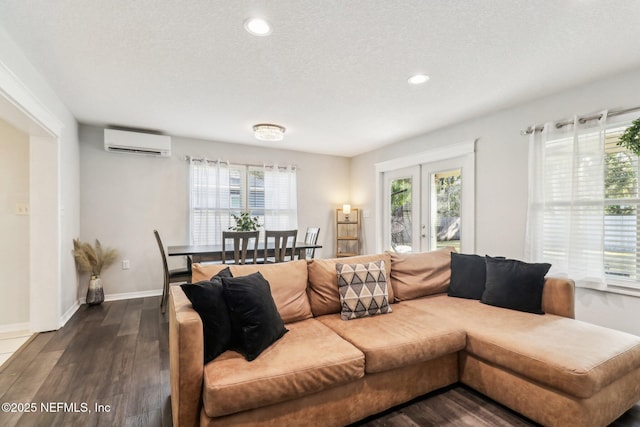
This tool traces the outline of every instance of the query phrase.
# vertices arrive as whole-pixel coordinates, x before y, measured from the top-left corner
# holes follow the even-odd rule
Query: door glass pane
[[[461,169],[444,171],[431,174],[431,234],[430,249],[432,250],[448,246],[453,246],[460,253],[461,203]]]
[[[392,250],[396,252],[411,252],[412,248],[412,187],[413,185],[412,178],[403,178],[391,181],[390,202],[391,224],[390,223],[391,242]]]

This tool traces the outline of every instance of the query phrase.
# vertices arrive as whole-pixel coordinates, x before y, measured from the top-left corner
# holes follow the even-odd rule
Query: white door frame
[[[454,158],[463,157],[466,165],[465,180],[473,191],[468,195],[471,199],[467,204],[467,209],[471,210],[471,224],[468,224],[471,241],[463,248],[468,253],[474,253],[475,247],[475,140],[472,140],[425,151],[375,164],[376,186],[376,251],[379,253],[385,251],[384,244],[383,226],[384,210],[384,174],[395,170]]]
[[[30,313],[30,331],[37,332],[58,329],[61,316],[61,226],[60,215],[61,201],[59,168],[60,164],[60,138],[63,128],[62,122],[50,112],[14,74],[0,61],[0,116],[13,126],[29,135],[30,219],[29,243],[30,247],[29,271]]]

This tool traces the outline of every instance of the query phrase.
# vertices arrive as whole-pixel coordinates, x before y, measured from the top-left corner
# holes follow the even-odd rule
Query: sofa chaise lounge
[[[574,320],[574,285],[570,280],[546,278],[541,302],[544,316],[487,305],[475,300],[447,296],[450,271],[449,252],[436,252],[409,255],[381,254],[324,260],[298,261],[269,265],[234,265],[229,268],[235,277],[259,271],[269,282],[274,302],[289,331],[251,363],[235,351],[226,351],[211,362],[203,364],[203,323],[179,285],[170,290],[170,367],[172,414],[175,427],[212,426],[274,426],[295,425],[339,426],[352,423],[442,387],[461,382],[537,422],[549,426],[603,426],[609,424],[640,400],[640,337]],[[335,263],[360,263],[383,260],[391,283],[388,290],[392,313],[342,321]],[[193,281],[206,280],[227,266],[194,264]]]

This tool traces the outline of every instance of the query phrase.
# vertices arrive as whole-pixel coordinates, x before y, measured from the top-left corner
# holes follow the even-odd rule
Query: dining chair
[[[248,263],[255,264],[257,261],[257,252],[259,236],[259,231],[223,231],[222,240],[222,254],[221,252],[222,263],[226,265],[226,251],[227,247],[226,244],[228,240],[232,240],[233,242],[234,264],[244,264]],[[251,247],[249,245],[251,239],[253,243]],[[249,253],[249,259],[247,256]]]
[[[295,259],[294,258],[296,250],[295,248],[298,230],[287,230],[283,231],[265,230],[264,249],[264,263],[277,263]],[[274,240],[274,257],[268,257],[269,240]],[[289,240],[291,240],[291,244],[289,246]],[[289,258],[287,260],[287,254],[289,254]]]
[[[169,270],[166,256],[163,244],[159,234],[157,230],[154,230],[154,234],[161,254],[164,272],[164,277],[163,292],[161,302],[161,312],[165,313],[169,292],[170,283],[178,283],[185,282],[190,283],[191,279],[191,271],[187,268],[182,268]]]
[[[320,227],[307,227],[304,242],[307,244],[316,245],[318,240],[318,236],[320,231]],[[315,254],[315,248],[307,248],[306,251],[306,259],[313,259]]]

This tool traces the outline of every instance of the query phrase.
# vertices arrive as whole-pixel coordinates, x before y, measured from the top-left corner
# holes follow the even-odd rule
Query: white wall
[[[375,252],[375,163],[450,144],[476,139],[476,253],[522,258],[524,251],[524,240],[526,220],[528,179],[527,174],[528,157],[527,138],[520,135],[520,131],[530,125],[594,112],[604,109],[630,108],[640,105],[640,70],[633,70],[613,77],[571,89],[557,94],[482,117],[464,122],[393,144],[353,158],[351,171],[352,197],[353,204],[369,211],[372,215],[364,220],[367,252]],[[577,318],[640,335],[640,324],[637,320],[640,299],[635,297],[609,294],[590,290],[578,289],[576,299]]]
[[[77,280],[74,262],[71,251],[73,238],[79,236],[80,226],[79,158],[77,124],[74,118],[43,76],[33,66],[4,30],[0,26],[0,66],[6,68],[23,86],[25,91],[37,100],[37,107],[56,118],[63,126],[56,150],[58,159],[52,157],[51,162],[58,162],[58,182],[59,194],[56,195],[60,209],[59,240],[60,254],[59,267],[60,275],[59,279],[60,293],[58,312],[62,315],[71,313],[74,309],[77,299]]]
[[[105,270],[102,276],[106,295],[162,290],[162,266],[159,252],[152,231],[157,228],[166,246],[188,244],[188,163],[185,159],[186,155],[219,159],[242,164],[290,164],[298,166],[298,226],[301,239],[307,226],[320,226],[319,242],[324,247],[316,251],[316,257],[332,256],[335,250],[334,209],[349,199],[349,182],[350,158],[319,155],[283,150],[176,137],[172,137],[172,158],[158,158],[106,152],[103,147],[103,128],[81,125],[80,134],[82,222],[81,238],[88,241],[98,238],[103,244],[120,250],[120,259],[130,259],[131,269],[122,271],[120,263]],[[170,269],[184,264],[184,259],[169,258]],[[78,297],[83,297],[88,283],[82,278]]]
[[[29,205],[29,136],[0,119],[0,237],[0,269],[2,276],[0,283],[0,328],[11,329],[10,325],[25,324],[29,322],[29,270],[25,263],[29,258],[29,215],[16,215],[16,204]]]
[[[180,193],[186,184],[185,165],[179,157],[185,154],[204,155],[239,162],[291,162],[300,166],[300,228],[315,224],[322,227],[320,240],[326,247],[318,256],[331,256],[333,252],[333,209],[348,200],[371,214],[364,221],[364,251],[375,251],[375,224],[374,163],[443,145],[478,138],[476,177],[476,252],[522,258],[526,207],[527,174],[527,144],[518,131],[531,124],[597,111],[603,108],[621,108],[639,105],[640,70],[634,70],[526,104],[452,126],[355,157],[351,161],[351,195],[349,191],[349,159],[314,155],[175,138],[174,155],[170,160],[116,157],[101,150],[101,129],[82,127],[82,150],[79,154],[76,121],[46,81],[24,56],[4,30],[0,27],[0,64],[10,70],[25,86],[64,126],[58,150],[61,216],[60,233],[61,261],[61,288],[60,313],[69,312],[86,290],[86,283],[78,284],[71,251],[73,238],[79,236],[86,240],[97,237],[120,249],[123,257],[131,259],[131,270],[109,269],[105,275],[107,293],[131,292],[158,289],[161,278],[159,256],[150,232],[155,226],[161,231],[166,243],[180,243],[186,240],[186,197]],[[577,293],[577,317],[640,335],[640,327],[635,314],[640,307],[638,298],[580,289]],[[82,206],[80,202],[80,183],[82,179]],[[80,214],[81,208],[83,225],[80,233]],[[80,157],[83,167],[80,175]]]

